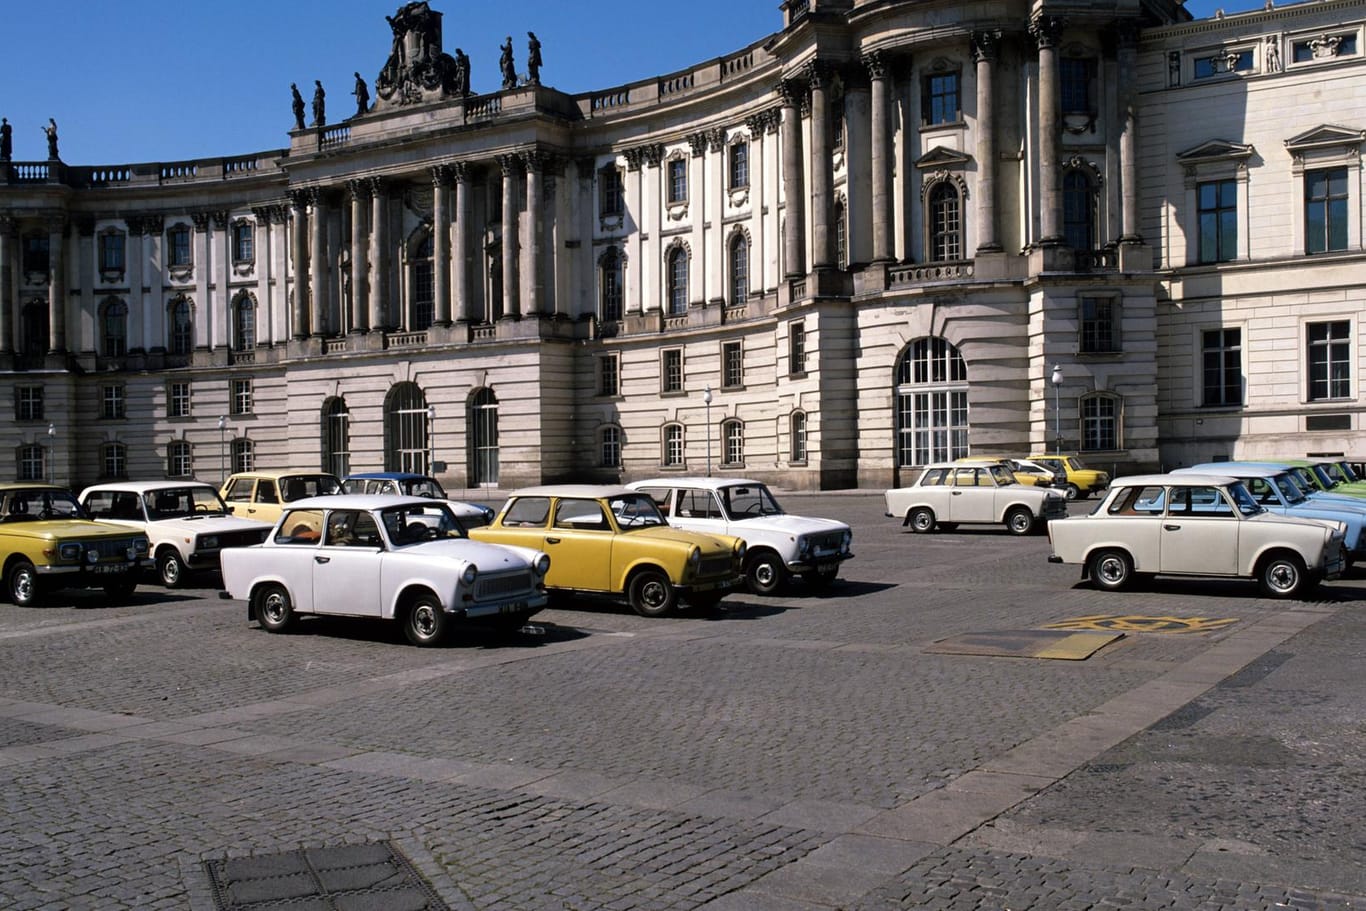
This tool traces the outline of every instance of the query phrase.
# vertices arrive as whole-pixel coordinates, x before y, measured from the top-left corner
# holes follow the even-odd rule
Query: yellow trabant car
[[[1063,470],[1066,477],[1062,489],[1067,499],[1085,499],[1093,493],[1099,493],[1105,490],[1111,481],[1108,472],[1087,467],[1079,456],[1070,454],[1045,453],[1028,456],[1029,460],[1051,468]]]
[[[552,564],[544,582],[549,590],[567,593],[625,597],[633,610],[645,617],[663,616],[675,610],[680,596],[694,607],[710,607],[743,581],[745,542],[734,536],[691,532],[670,527],[649,494],[617,486],[559,485],[524,489],[513,494],[490,525],[468,530],[471,539],[532,548],[550,554]]]
[[[122,600],[134,592],[141,571],[152,567],[146,533],[91,521],[70,490],[52,485],[20,482],[0,484],[0,548],[6,592],[14,605],[22,607],[37,605],[45,593],[57,589],[102,588],[111,599]]]
[[[304,498],[341,493],[343,489],[340,479],[327,472],[287,470],[283,471],[260,471],[236,473],[227,478],[219,492],[233,515],[274,524],[279,520],[287,504]]]
[[[1062,488],[1065,476],[1061,469],[1050,468],[1028,460],[987,456],[968,456],[954,460],[958,463],[979,465],[997,463],[1003,463],[1010,469],[1017,483],[1027,486],[1052,487]]]

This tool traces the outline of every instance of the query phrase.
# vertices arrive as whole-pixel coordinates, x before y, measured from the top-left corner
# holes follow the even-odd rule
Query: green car
[[[1330,461],[1318,461],[1292,459],[1283,461],[1301,481],[1311,483],[1316,490],[1366,499],[1366,481],[1348,479],[1349,477],[1338,463]]]

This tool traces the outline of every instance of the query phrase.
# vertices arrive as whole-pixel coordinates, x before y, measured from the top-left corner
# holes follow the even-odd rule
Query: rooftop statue
[[[6,118],[0,118],[0,161],[9,161],[12,157],[12,127]]]
[[[356,97],[357,109],[355,116],[359,117],[365,114],[369,106],[369,93],[367,85],[358,71],[354,73],[355,82],[352,94]]]
[[[512,38],[508,36],[505,43],[501,46],[500,61],[500,68],[502,76],[502,88],[506,90],[516,87],[517,77],[512,47]]]
[[[305,103],[297,87],[297,83],[291,83],[292,105],[292,111],[295,123],[294,130],[301,130],[305,128],[304,118],[305,114]]]
[[[442,13],[431,10],[426,0],[419,0],[400,7],[393,16],[385,16],[392,32],[392,42],[389,57],[373,83],[377,97],[376,108],[386,105],[409,105],[468,93],[468,60],[465,61],[465,75],[461,78],[459,61],[442,51]]]
[[[58,147],[58,135],[57,126],[54,119],[50,117],[48,126],[41,127],[46,135],[48,147],[48,156],[49,160],[59,160]]]
[[[528,73],[528,82],[533,85],[540,85],[540,68],[542,64],[541,43],[533,32],[528,31],[528,59],[527,63]]]

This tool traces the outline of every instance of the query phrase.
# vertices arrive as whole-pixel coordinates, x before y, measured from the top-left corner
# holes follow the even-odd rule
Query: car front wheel
[[[438,600],[432,595],[422,595],[415,600],[405,617],[404,626],[405,635],[413,645],[426,647],[439,644],[444,638],[447,630],[447,617]]]
[[[1081,495],[1080,490],[1076,484],[1069,482],[1065,484],[1064,491],[1066,499],[1071,500],[1079,499]]]
[[[270,632],[278,633],[287,631],[294,623],[296,616],[293,610],[291,597],[283,586],[271,583],[259,590],[256,597],[256,617],[261,627]]]
[[[1134,573],[1132,561],[1128,554],[1120,550],[1104,550],[1091,557],[1090,576],[1095,586],[1103,590],[1116,591],[1123,589],[1131,583]]]
[[[1028,508],[1016,507],[1008,511],[1005,524],[1011,533],[1018,536],[1028,535],[1034,530],[1035,518]]]
[[[913,532],[920,534],[930,533],[934,530],[936,522],[933,511],[925,507],[920,507],[912,511],[909,517],[908,522]]]
[[[640,572],[631,581],[628,594],[629,604],[635,612],[646,617],[659,617],[669,614],[675,608],[677,600],[677,592],[667,576],[663,572],[651,569]]]
[[[30,607],[36,605],[41,599],[40,583],[37,572],[32,564],[26,561],[21,561],[12,567],[7,578],[7,586],[12,603],[18,607]]]
[[[1259,580],[1262,592],[1269,597],[1285,599],[1297,596],[1307,586],[1307,574],[1304,564],[1297,556],[1290,554],[1277,554],[1266,560],[1262,567]]]
[[[165,548],[157,555],[157,566],[158,574],[163,584],[169,588],[175,588],[181,585],[185,567],[179,553],[173,548]]]
[[[754,555],[747,563],[745,571],[746,583],[750,591],[759,594],[772,594],[778,592],[786,581],[786,569],[777,555],[770,552],[763,552]]]

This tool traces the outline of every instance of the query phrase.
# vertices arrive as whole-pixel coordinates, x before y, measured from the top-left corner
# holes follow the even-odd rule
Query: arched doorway
[[[475,390],[469,399],[468,414],[468,473],[471,486],[497,486],[499,478],[498,400],[493,391],[486,387]]]
[[[955,459],[968,454],[968,381],[965,363],[957,348],[942,337],[925,337],[916,340],[904,351],[898,363],[896,375],[897,410],[897,469]]]

